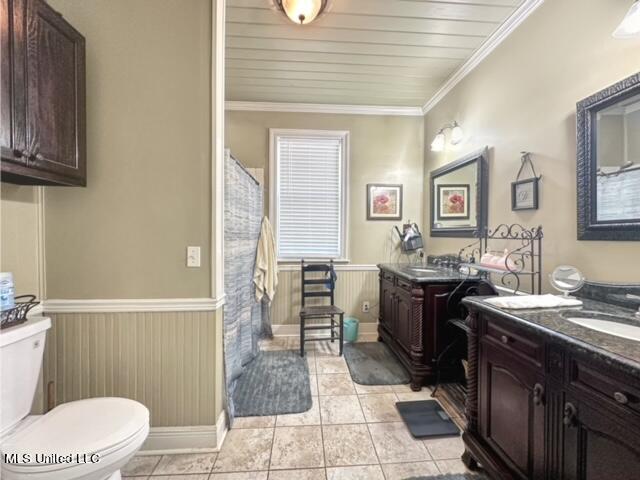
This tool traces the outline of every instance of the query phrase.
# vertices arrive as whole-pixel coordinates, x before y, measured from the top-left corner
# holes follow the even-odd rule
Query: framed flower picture
[[[469,201],[470,185],[449,185],[439,184],[437,187],[437,220],[466,219],[470,219],[469,208]]]
[[[367,220],[402,220],[402,215],[403,191],[403,186],[399,184],[367,184]]]

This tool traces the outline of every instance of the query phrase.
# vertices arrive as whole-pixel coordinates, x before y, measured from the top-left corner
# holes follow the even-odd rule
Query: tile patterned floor
[[[301,414],[237,418],[219,453],[134,457],[122,471],[124,478],[159,480],[368,480],[399,480],[413,477],[467,472],[459,458],[464,448],[460,437],[422,440],[413,439],[398,415],[394,403],[400,400],[430,399],[428,388],[418,393],[412,391],[406,386],[360,386],[352,382],[344,359],[336,356],[332,344],[319,342],[308,347],[307,356],[311,374],[313,405],[310,411]],[[280,338],[262,345],[264,350],[297,349],[297,340],[290,338]]]

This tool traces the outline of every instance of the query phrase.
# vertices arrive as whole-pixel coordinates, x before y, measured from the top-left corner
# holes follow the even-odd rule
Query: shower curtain
[[[224,308],[224,351],[226,382],[226,391],[229,419],[232,423],[235,413],[233,399],[235,387],[245,365],[254,359],[259,350],[258,341],[263,334],[262,319],[262,305],[256,301],[253,279],[257,244],[259,239],[263,210],[263,191],[260,185],[231,154],[227,153],[225,161],[225,178],[224,257],[226,302]]]

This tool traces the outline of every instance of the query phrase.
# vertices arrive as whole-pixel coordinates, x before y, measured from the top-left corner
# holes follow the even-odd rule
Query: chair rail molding
[[[58,299],[44,300],[43,305],[44,313],[100,313],[133,312],[170,312],[193,311],[215,311],[221,308],[225,303],[225,296],[217,298],[189,298],[167,299]]]
[[[377,265],[373,264],[340,264],[334,262],[334,269],[337,271],[379,271]],[[294,263],[280,263],[278,266],[278,271],[283,272],[299,272],[301,267],[299,262]],[[311,262],[313,261],[309,260]]]

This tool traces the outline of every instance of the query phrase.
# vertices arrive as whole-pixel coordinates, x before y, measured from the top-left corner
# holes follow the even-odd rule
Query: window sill
[[[296,265],[300,265],[301,259],[278,259],[277,263],[279,266]],[[305,263],[329,263],[330,259],[317,259],[309,258],[305,259]],[[333,259],[333,264],[339,264],[344,265],[350,263],[350,259]]]

